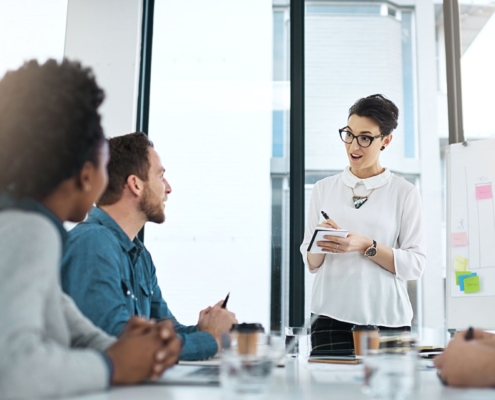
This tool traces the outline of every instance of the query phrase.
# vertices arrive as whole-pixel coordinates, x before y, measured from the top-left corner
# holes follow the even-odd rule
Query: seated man
[[[465,332],[459,332],[449,344],[442,354],[435,358],[434,363],[443,382],[451,386],[466,387],[495,387],[495,335],[476,329],[472,340],[465,340]]]
[[[234,314],[221,307],[221,302],[202,311],[197,326],[185,326],[178,323],[165,302],[157,282],[154,264],[149,253],[137,236],[146,222],[164,223],[164,204],[172,190],[164,176],[165,171],[158,154],[145,134],[140,132],[109,139],[110,159],[108,167],[109,182],[106,190],[95,207],[90,211],[88,219],[69,232],[69,239],[64,249],[62,272],[62,289],[71,296],[83,313],[95,324],[111,335],[118,335],[132,315],[138,315],[155,319],[172,318],[177,332],[184,342],[180,360],[199,360],[213,357],[220,348],[221,335],[237,322]]]

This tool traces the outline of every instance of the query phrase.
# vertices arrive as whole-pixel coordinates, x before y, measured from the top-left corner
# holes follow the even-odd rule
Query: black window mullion
[[[305,206],[304,201],[305,155],[305,83],[304,30],[305,0],[290,0],[290,81],[291,85],[290,96],[291,100],[290,119],[290,176],[289,180],[290,190],[290,207],[289,211],[290,221],[289,266],[290,270],[289,277],[289,326],[303,326],[305,317],[305,271],[299,249],[304,233],[304,218]]]

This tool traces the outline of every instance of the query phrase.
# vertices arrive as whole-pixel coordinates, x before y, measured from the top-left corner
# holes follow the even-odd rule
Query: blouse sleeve
[[[422,204],[418,189],[414,187],[409,193],[406,198],[401,219],[398,241],[398,248],[393,248],[396,277],[404,281],[418,279],[422,276],[426,263],[426,241],[424,233]]]
[[[308,214],[306,220],[306,225],[304,237],[303,241],[300,247],[300,252],[301,252],[304,264],[307,266],[310,273],[316,273],[318,269],[311,270],[309,267],[307,257],[307,250],[315,229],[319,222],[320,195],[319,190],[319,183],[315,184],[312,192],[310,201]]]

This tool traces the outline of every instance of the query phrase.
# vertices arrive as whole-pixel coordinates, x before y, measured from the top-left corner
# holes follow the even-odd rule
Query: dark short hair
[[[395,104],[384,96],[380,94],[374,94],[358,100],[354,104],[349,110],[349,117],[354,114],[361,117],[366,117],[371,119],[379,125],[381,134],[386,136],[390,134],[398,125],[399,110]]]
[[[104,98],[104,92],[97,84],[92,69],[82,67],[80,63],[66,60],[60,62],[51,59],[42,65],[34,60],[27,62],[17,70],[7,72],[0,82],[0,192],[5,192],[16,198],[27,196],[41,201],[49,195],[64,181],[78,174],[86,162],[90,161],[97,165],[100,146],[105,139],[101,125],[98,109]]]
[[[112,138],[109,141],[110,157],[110,161],[108,165],[108,185],[105,192],[98,201],[98,206],[112,205],[121,199],[127,179],[130,175],[137,175],[142,181],[147,181],[150,165],[148,154],[148,149],[154,145],[143,132],[136,132],[125,135]]]

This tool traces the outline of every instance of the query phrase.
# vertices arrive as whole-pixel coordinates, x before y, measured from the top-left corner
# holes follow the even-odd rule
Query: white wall
[[[67,19],[67,27],[65,47],[65,56],[71,59],[79,60],[85,65],[93,68],[99,85],[105,90],[106,99],[101,108],[104,132],[108,137],[117,136],[135,131],[136,125],[136,113],[139,77],[142,15],[142,0],[69,0]]]
[[[67,7],[67,0],[45,0],[41,1],[25,0],[0,0],[0,80],[7,70],[17,69],[26,61],[33,59],[43,62],[49,58],[62,59],[64,47]]]

